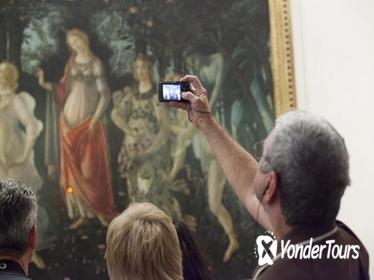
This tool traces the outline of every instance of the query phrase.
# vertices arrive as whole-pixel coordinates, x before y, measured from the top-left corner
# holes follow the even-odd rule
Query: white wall
[[[350,155],[352,185],[346,192],[343,198],[339,219],[349,225],[365,244],[372,258],[374,254],[374,185],[373,181],[374,167],[374,44],[374,0],[291,0],[291,8],[294,43],[294,48],[298,104],[299,108],[308,110],[326,117],[338,130],[345,138]],[[372,260],[370,269],[372,278],[374,278],[374,265]]]

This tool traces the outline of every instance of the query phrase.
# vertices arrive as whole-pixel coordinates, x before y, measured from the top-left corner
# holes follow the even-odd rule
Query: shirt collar
[[[285,235],[282,239],[283,240],[290,240],[290,244],[294,244],[308,240],[311,238],[315,238],[319,236],[323,235],[332,230],[333,230],[336,226],[335,222],[331,223],[318,225],[303,224],[294,226],[292,230]]]
[[[23,269],[20,264],[12,260],[4,259],[0,259],[0,274],[5,273],[13,273],[21,275],[26,277],[27,276],[23,270]]]

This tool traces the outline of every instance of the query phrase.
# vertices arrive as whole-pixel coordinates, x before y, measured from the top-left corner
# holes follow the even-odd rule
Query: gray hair
[[[287,223],[291,225],[302,224],[326,224],[334,221],[340,208],[340,201],[346,187],[350,184],[349,169],[349,157],[344,140],[331,124],[321,117],[302,111],[294,111],[285,114],[278,119],[275,127],[269,136],[267,146],[259,170],[264,173],[273,170],[277,173],[281,207]]]
[[[0,255],[4,255],[13,256],[19,258],[27,251],[28,239],[32,227],[36,224],[37,216],[37,208],[36,197],[29,187],[16,180],[7,179],[5,180],[0,180]]]

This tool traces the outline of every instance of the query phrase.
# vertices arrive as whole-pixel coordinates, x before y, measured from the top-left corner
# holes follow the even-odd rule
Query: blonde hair
[[[182,255],[179,245],[177,233],[171,218],[153,204],[149,203],[133,203],[123,213],[113,220],[109,226],[106,241],[107,247],[105,255],[111,280],[183,280]]]
[[[91,52],[90,50],[89,39],[87,34],[81,30],[76,28],[74,28],[67,31],[66,32],[66,43],[70,51],[75,54],[75,52],[71,47],[69,42],[69,38],[72,37],[76,37],[83,41],[83,42],[87,47],[89,52]]]
[[[14,91],[15,90],[16,90],[18,86],[19,72],[17,68],[14,64],[7,62],[2,62],[4,63],[0,63],[0,73],[1,71],[3,76],[4,74],[4,78],[7,82],[7,86]]]

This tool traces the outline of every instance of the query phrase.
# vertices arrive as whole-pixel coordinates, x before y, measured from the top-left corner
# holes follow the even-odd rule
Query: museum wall
[[[372,256],[374,252],[374,225],[372,221],[373,205],[372,201],[374,194],[371,177],[373,165],[372,166],[374,133],[371,127],[371,121],[374,117],[373,103],[374,51],[374,2],[370,0],[307,0],[301,1],[291,0],[297,95],[299,108],[312,111],[329,119],[332,123],[344,137],[350,152],[351,176],[352,183],[344,195],[339,215],[339,219],[348,224],[362,240]],[[371,276],[374,277],[374,267],[371,262]]]

